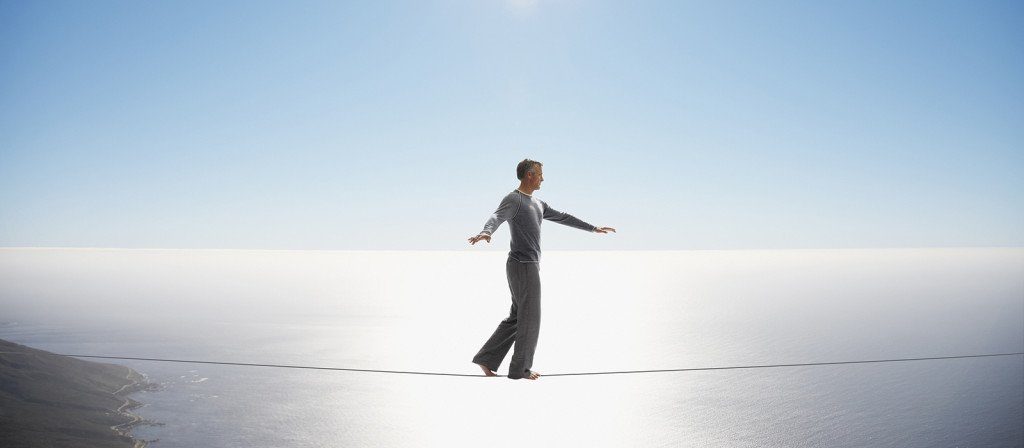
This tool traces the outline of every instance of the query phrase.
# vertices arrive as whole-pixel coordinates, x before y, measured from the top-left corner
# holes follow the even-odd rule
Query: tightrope
[[[944,360],[974,358],[1016,356],[1024,355],[1024,352],[1005,353],[907,358],[844,361],[751,365],[664,369],[611,371],[541,374],[542,377],[603,375],[653,373],[756,369],[836,365]],[[295,365],[195,360],[150,358],[77,354],[61,354],[70,357],[146,361],[180,363],[205,364],[236,366],[298,369],[359,372],[422,375],[489,378],[481,374],[465,374],[453,373],[391,370],[365,369]]]

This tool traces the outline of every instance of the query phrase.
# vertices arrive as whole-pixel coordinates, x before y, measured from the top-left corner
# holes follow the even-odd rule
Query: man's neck
[[[528,196],[532,196],[532,193],[536,190],[532,190],[527,187],[523,185],[521,185],[516,189],[519,191],[527,195]]]

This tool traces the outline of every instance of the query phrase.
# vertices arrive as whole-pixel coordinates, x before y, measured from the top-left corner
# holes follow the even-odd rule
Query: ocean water
[[[1000,357],[818,366],[581,376],[542,377],[538,381],[309,370],[112,360],[142,372],[160,387],[132,395],[146,405],[134,412],[160,425],[135,427],[133,434],[160,447],[466,446],[767,446],[1024,447],[1024,355]],[[60,353],[479,374],[470,359],[509,310],[510,300],[504,272],[505,253],[492,251],[311,251],[0,249],[0,338]],[[1024,248],[967,248],[963,249],[869,249],[855,250],[546,252],[540,270],[543,288],[540,338],[533,368],[543,374],[799,363],[1024,352]]]

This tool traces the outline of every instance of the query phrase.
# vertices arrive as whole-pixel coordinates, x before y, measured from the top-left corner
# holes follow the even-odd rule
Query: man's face
[[[540,189],[542,181],[544,180],[543,175],[542,167],[539,165],[534,165],[533,170],[534,174],[527,173],[528,180],[530,181],[530,186],[535,190]]]

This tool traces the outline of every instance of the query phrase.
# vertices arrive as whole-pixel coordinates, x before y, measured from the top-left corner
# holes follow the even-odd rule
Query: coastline
[[[68,446],[101,446],[143,448],[152,442],[131,436],[132,429],[141,424],[159,425],[131,412],[144,404],[128,396],[137,392],[157,388],[145,375],[123,365],[87,361],[34,348],[0,338],[0,410],[0,445],[31,447]]]
[[[111,394],[116,397],[124,399],[124,403],[119,406],[114,412],[126,418],[128,421],[109,427],[119,436],[129,438],[132,442],[132,448],[146,448],[150,442],[145,440],[136,438],[131,434],[131,430],[136,426],[145,422],[145,419],[138,415],[129,411],[143,406],[144,404],[126,396],[153,386],[148,382],[146,376],[126,366],[127,372],[125,378],[131,382],[122,386]]]

